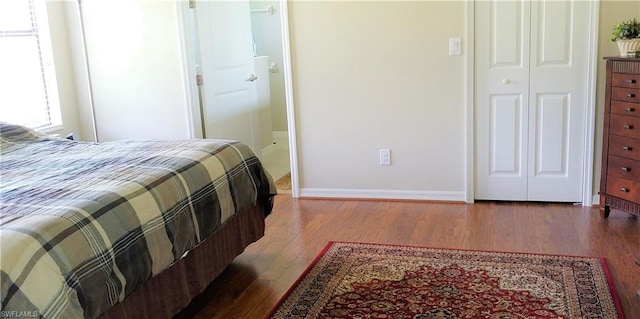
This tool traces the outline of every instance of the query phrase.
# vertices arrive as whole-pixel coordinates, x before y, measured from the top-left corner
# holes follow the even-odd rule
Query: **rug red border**
[[[306,276],[317,263],[320,259],[334,243],[341,243],[337,241],[329,241],[324,247],[316,256],[313,260],[307,267],[298,277],[295,282],[291,285],[279,300],[272,308],[268,314],[263,319],[268,319],[272,317],[277,310],[292,292]],[[348,242],[341,242],[344,243],[350,243]]]
[[[412,245],[374,243],[364,242],[334,241],[329,241],[302,273],[299,276],[293,284],[292,284],[264,318],[265,319],[271,318],[277,310],[304,278],[318,262],[322,256],[326,253],[331,246],[336,243],[354,244],[375,245],[401,247],[409,247],[435,249],[444,249],[462,251],[491,252],[496,253],[529,254],[545,256],[582,257],[583,258],[597,258],[601,263],[610,293],[614,303],[619,319],[625,319],[625,317],[617,290],[612,279],[611,273],[605,258],[600,256],[596,257],[592,256],[555,254],[514,252],[504,251],[481,250],[454,248],[447,248]]]

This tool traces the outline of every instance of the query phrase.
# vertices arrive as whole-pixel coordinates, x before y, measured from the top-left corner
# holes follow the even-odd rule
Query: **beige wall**
[[[465,3],[461,1],[439,2],[428,1],[420,2],[290,2],[290,21],[299,158],[301,195],[336,189],[343,193],[362,190],[374,191],[383,190],[426,192],[438,192],[441,197],[460,196],[465,187],[464,56],[448,56],[448,38],[465,36]],[[382,148],[390,148],[392,153],[392,166],[379,166],[378,150]],[[421,193],[417,197],[430,197]]]
[[[466,192],[465,131],[464,56],[448,56],[447,43],[449,37],[466,37],[465,1],[383,2],[295,2],[290,2],[290,21],[297,120],[301,194],[332,196],[340,192],[358,194],[357,190],[417,192],[416,197],[456,198]],[[598,190],[601,147],[604,76],[603,56],[617,55],[616,46],[609,40],[610,30],[617,21],[640,16],[640,1],[601,1],[600,12],[595,145],[594,192]],[[385,168],[377,164],[379,148],[391,148],[393,165]],[[468,48],[463,48],[463,54],[468,54]]]

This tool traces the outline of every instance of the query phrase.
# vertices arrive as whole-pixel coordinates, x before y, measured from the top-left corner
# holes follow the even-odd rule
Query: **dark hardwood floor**
[[[263,318],[329,241],[345,241],[410,245],[433,247],[497,251],[539,253],[605,257],[622,305],[626,318],[640,318],[640,301],[636,293],[640,285],[640,268],[635,262],[640,253],[640,219],[625,213],[613,210],[608,219],[600,218],[599,209],[566,204],[482,202],[473,204],[388,201],[294,199],[285,194],[277,196],[273,213],[268,217],[265,237],[250,246],[195,300],[176,318]]]

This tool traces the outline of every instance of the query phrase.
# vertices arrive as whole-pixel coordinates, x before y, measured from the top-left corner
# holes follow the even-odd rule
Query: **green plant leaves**
[[[614,41],[628,39],[640,38],[640,23],[634,17],[634,19],[622,22],[616,25],[613,29],[611,40]]]

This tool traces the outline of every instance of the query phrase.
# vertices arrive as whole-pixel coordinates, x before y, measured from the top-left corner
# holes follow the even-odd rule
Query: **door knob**
[[[507,78],[503,78],[505,79],[502,79],[502,83],[504,84],[508,84],[512,81],[511,80]]]
[[[245,80],[246,81],[252,82],[258,79],[254,74],[251,74],[250,77]]]

